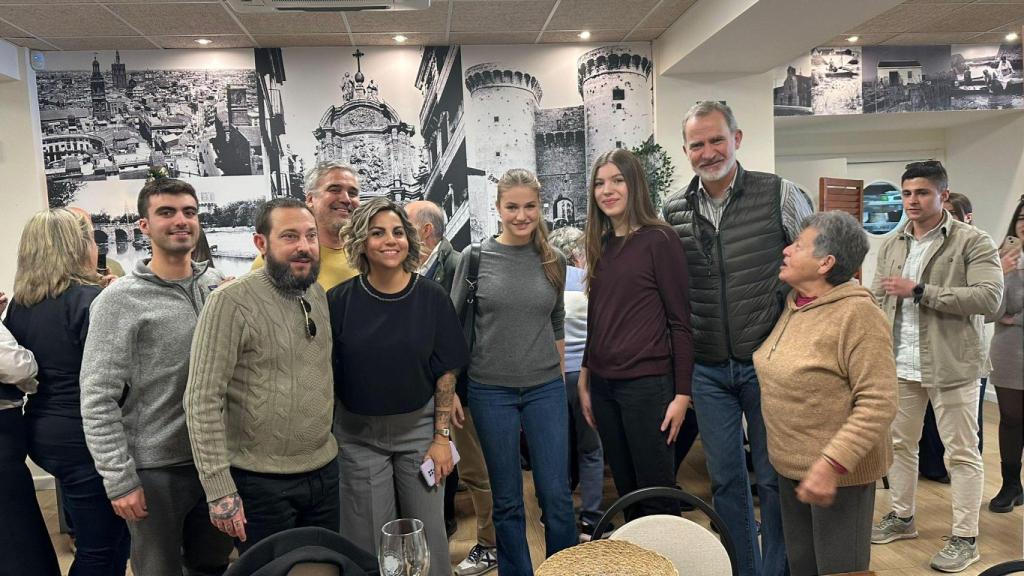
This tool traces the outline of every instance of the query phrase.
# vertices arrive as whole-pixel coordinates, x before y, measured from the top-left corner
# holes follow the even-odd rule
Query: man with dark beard
[[[306,204],[312,212],[316,220],[320,254],[321,271],[316,280],[326,291],[359,274],[350,264],[342,246],[340,230],[351,214],[360,204],[358,179],[354,168],[336,160],[327,160],[319,163],[308,171],[305,176]],[[266,265],[262,256],[257,256],[252,265],[253,271]]]
[[[281,198],[268,201],[257,215],[255,244],[267,264],[214,292],[203,311],[193,339],[190,371],[184,402],[193,455],[206,496],[212,525],[234,538],[240,553],[270,535],[295,527],[316,526],[338,531],[340,514],[337,445],[331,430],[334,398],[331,365],[332,344],[325,291],[316,281],[319,270],[319,247],[316,222],[308,206],[295,199]]]
[[[212,290],[224,280],[222,275],[206,263],[195,263],[189,258],[199,236],[198,199],[192,185],[155,171],[138,195],[139,228],[152,242],[152,259],[137,262],[132,274],[109,285],[92,303],[81,369],[81,409],[85,438],[115,513],[128,521],[131,538],[131,562],[133,573],[148,576],[216,575],[227,568],[232,541],[207,524],[205,498],[192,457],[182,404],[187,380],[190,347],[197,319]]]

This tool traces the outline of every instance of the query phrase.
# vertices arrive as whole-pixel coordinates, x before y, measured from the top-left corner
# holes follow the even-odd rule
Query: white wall
[[[967,195],[971,198],[974,209],[975,224],[992,235],[997,244],[1001,242],[1016,203],[1024,192],[1024,111],[1009,117],[1003,116],[986,121],[955,127],[946,131],[947,169],[950,176],[950,188]]]
[[[817,198],[817,178],[821,176],[842,177],[864,180],[866,185],[876,180],[885,180],[898,184],[906,163],[933,158],[944,162],[950,177],[950,189],[970,196],[975,212],[975,224],[992,235],[997,243],[1001,241],[1016,201],[1024,191],[1024,112],[994,111],[990,113],[931,113],[921,116],[892,115],[888,120],[878,115],[840,119],[833,123],[813,119],[805,123],[786,120],[776,134],[777,173],[813,189],[812,197]],[[868,283],[874,277],[877,250],[885,237],[872,236],[869,251],[862,270],[862,276]],[[883,130],[885,121],[890,123],[894,129]],[[864,130],[855,130],[858,123],[863,123]],[[912,128],[916,124],[923,124],[922,128]]]
[[[0,82],[0,167],[0,206],[2,210],[2,225],[0,229],[0,246],[4,247],[0,252],[0,290],[10,295],[12,291],[20,233],[25,223],[33,213],[46,207],[45,179],[42,166],[41,139],[35,93],[35,75],[28,65],[29,50],[17,47],[16,58],[20,80]]]
[[[657,76],[655,82],[655,138],[670,156],[675,167],[676,187],[680,188],[686,185],[694,174],[683,151],[682,122],[687,110],[698,101],[709,100],[724,100],[731,107],[744,134],[738,158],[746,169],[774,172],[775,145],[772,91],[774,72],[752,75],[722,75],[700,74],[681,76]]]

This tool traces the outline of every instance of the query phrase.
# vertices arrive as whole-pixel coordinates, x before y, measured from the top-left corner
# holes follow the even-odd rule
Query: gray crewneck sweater
[[[122,497],[140,486],[137,470],[189,463],[192,457],[182,404],[188,375],[191,341],[199,314],[209,294],[224,278],[219,272],[205,263],[193,263],[193,277],[180,281],[166,281],[154,275],[145,261],[137,264],[133,274],[119,279],[103,290],[91,305],[89,330],[84,350],[80,380],[83,424],[87,443],[110,500]]]
[[[556,341],[564,340],[564,310],[563,291],[555,289],[545,275],[540,257],[531,244],[520,246],[508,246],[488,238],[482,244],[478,281],[475,335],[468,375],[475,382],[488,385],[511,387],[528,387],[548,383],[561,375],[560,358],[555,345]],[[452,298],[457,310],[462,311],[467,293],[466,275],[468,271],[470,246],[463,250],[453,283]],[[564,256],[557,252],[564,279],[566,266]]]

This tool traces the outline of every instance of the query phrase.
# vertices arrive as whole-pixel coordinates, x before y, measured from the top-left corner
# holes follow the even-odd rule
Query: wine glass
[[[387,523],[382,527],[378,557],[381,576],[427,576],[429,567],[429,557],[423,523],[420,519],[397,519]]]

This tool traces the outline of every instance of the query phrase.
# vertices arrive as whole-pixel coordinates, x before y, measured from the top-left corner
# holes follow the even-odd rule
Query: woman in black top
[[[89,307],[100,291],[100,278],[96,271],[97,252],[91,222],[65,209],[52,209],[35,214],[24,229],[18,251],[18,264],[12,301],[4,323],[19,342],[33,352],[39,367],[37,392],[27,402],[25,412],[29,456],[60,482],[63,493],[62,502],[75,528],[76,551],[70,575],[124,575],[130,548],[130,537],[125,522],[114,513],[85,442],[81,416],[79,375],[89,322]]]
[[[438,284],[417,275],[420,247],[415,229],[401,207],[385,198],[377,198],[357,207],[342,234],[350,263],[361,274],[328,291],[333,341],[333,367],[337,404],[334,430],[340,449],[342,532],[364,549],[375,550],[382,525],[395,518],[399,507],[403,516],[422,519],[430,556],[430,575],[447,576],[451,571],[443,512],[443,491],[437,486],[455,466],[449,444],[449,426],[457,370],[469,362],[469,354],[455,310],[445,290]],[[427,459],[433,462],[435,486],[430,487],[420,471]]]

